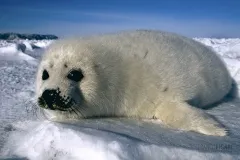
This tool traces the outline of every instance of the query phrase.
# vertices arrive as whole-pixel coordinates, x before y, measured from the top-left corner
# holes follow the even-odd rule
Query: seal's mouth
[[[74,100],[72,98],[64,96],[65,97],[60,96],[60,92],[58,88],[57,90],[45,90],[42,95],[42,96],[38,98],[38,105],[43,108],[46,109],[54,110],[65,111],[69,111],[72,107],[74,103]]]

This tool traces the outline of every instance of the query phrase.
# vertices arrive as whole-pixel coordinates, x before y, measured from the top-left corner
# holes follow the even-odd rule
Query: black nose
[[[57,95],[57,91],[55,90],[45,90],[42,95],[42,97],[47,105],[50,109],[54,109],[53,106],[54,100],[55,100]]]

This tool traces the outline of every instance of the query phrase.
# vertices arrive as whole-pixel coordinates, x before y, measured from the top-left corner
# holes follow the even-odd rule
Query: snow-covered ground
[[[118,160],[120,159],[129,160],[174,159],[240,159],[240,102],[238,99],[223,103],[218,106],[206,111],[213,115],[229,129],[230,133],[228,137],[212,137],[190,132],[182,132],[170,129],[154,124],[133,120],[121,119],[95,119],[76,122],[71,122],[64,124],[50,122],[42,119],[37,113],[34,95],[34,81],[38,63],[43,52],[53,41],[42,40],[42,41],[21,40],[13,42],[0,41],[0,150],[0,158],[32,159],[43,160],[48,159],[67,160],[71,159],[82,160],[89,160],[93,159],[104,160]],[[196,38],[194,39],[211,47],[223,58],[236,81],[240,86],[240,39],[220,39]]]

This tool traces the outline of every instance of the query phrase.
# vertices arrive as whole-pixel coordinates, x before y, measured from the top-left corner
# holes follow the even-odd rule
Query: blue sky
[[[120,30],[133,29],[156,29],[179,33],[191,37],[240,37],[240,0],[155,0],[72,0],[65,1],[57,0],[40,0],[36,1],[32,0],[0,0],[0,32],[13,32],[28,33],[55,34],[62,37],[67,36],[87,35],[97,33],[112,32]]]

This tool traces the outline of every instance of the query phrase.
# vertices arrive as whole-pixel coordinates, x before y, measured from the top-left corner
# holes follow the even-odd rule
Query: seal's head
[[[69,41],[65,40],[54,43],[43,56],[38,69],[36,85],[36,91],[39,106],[46,111],[61,114],[76,115],[83,117],[98,116],[102,114],[106,115],[111,110],[108,106],[108,103],[112,105],[112,101],[116,101],[113,92],[115,92],[115,84],[118,79],[119,73],[112,70],[112,68],[116,66],[116,64],[112,57],[104,56],[105,53],[95,47],[91,46],[87,43],[80,43],[76,40]],[[106,64],[102,61],[111,61]],[[108,107],[106,112],[106,107]]]

